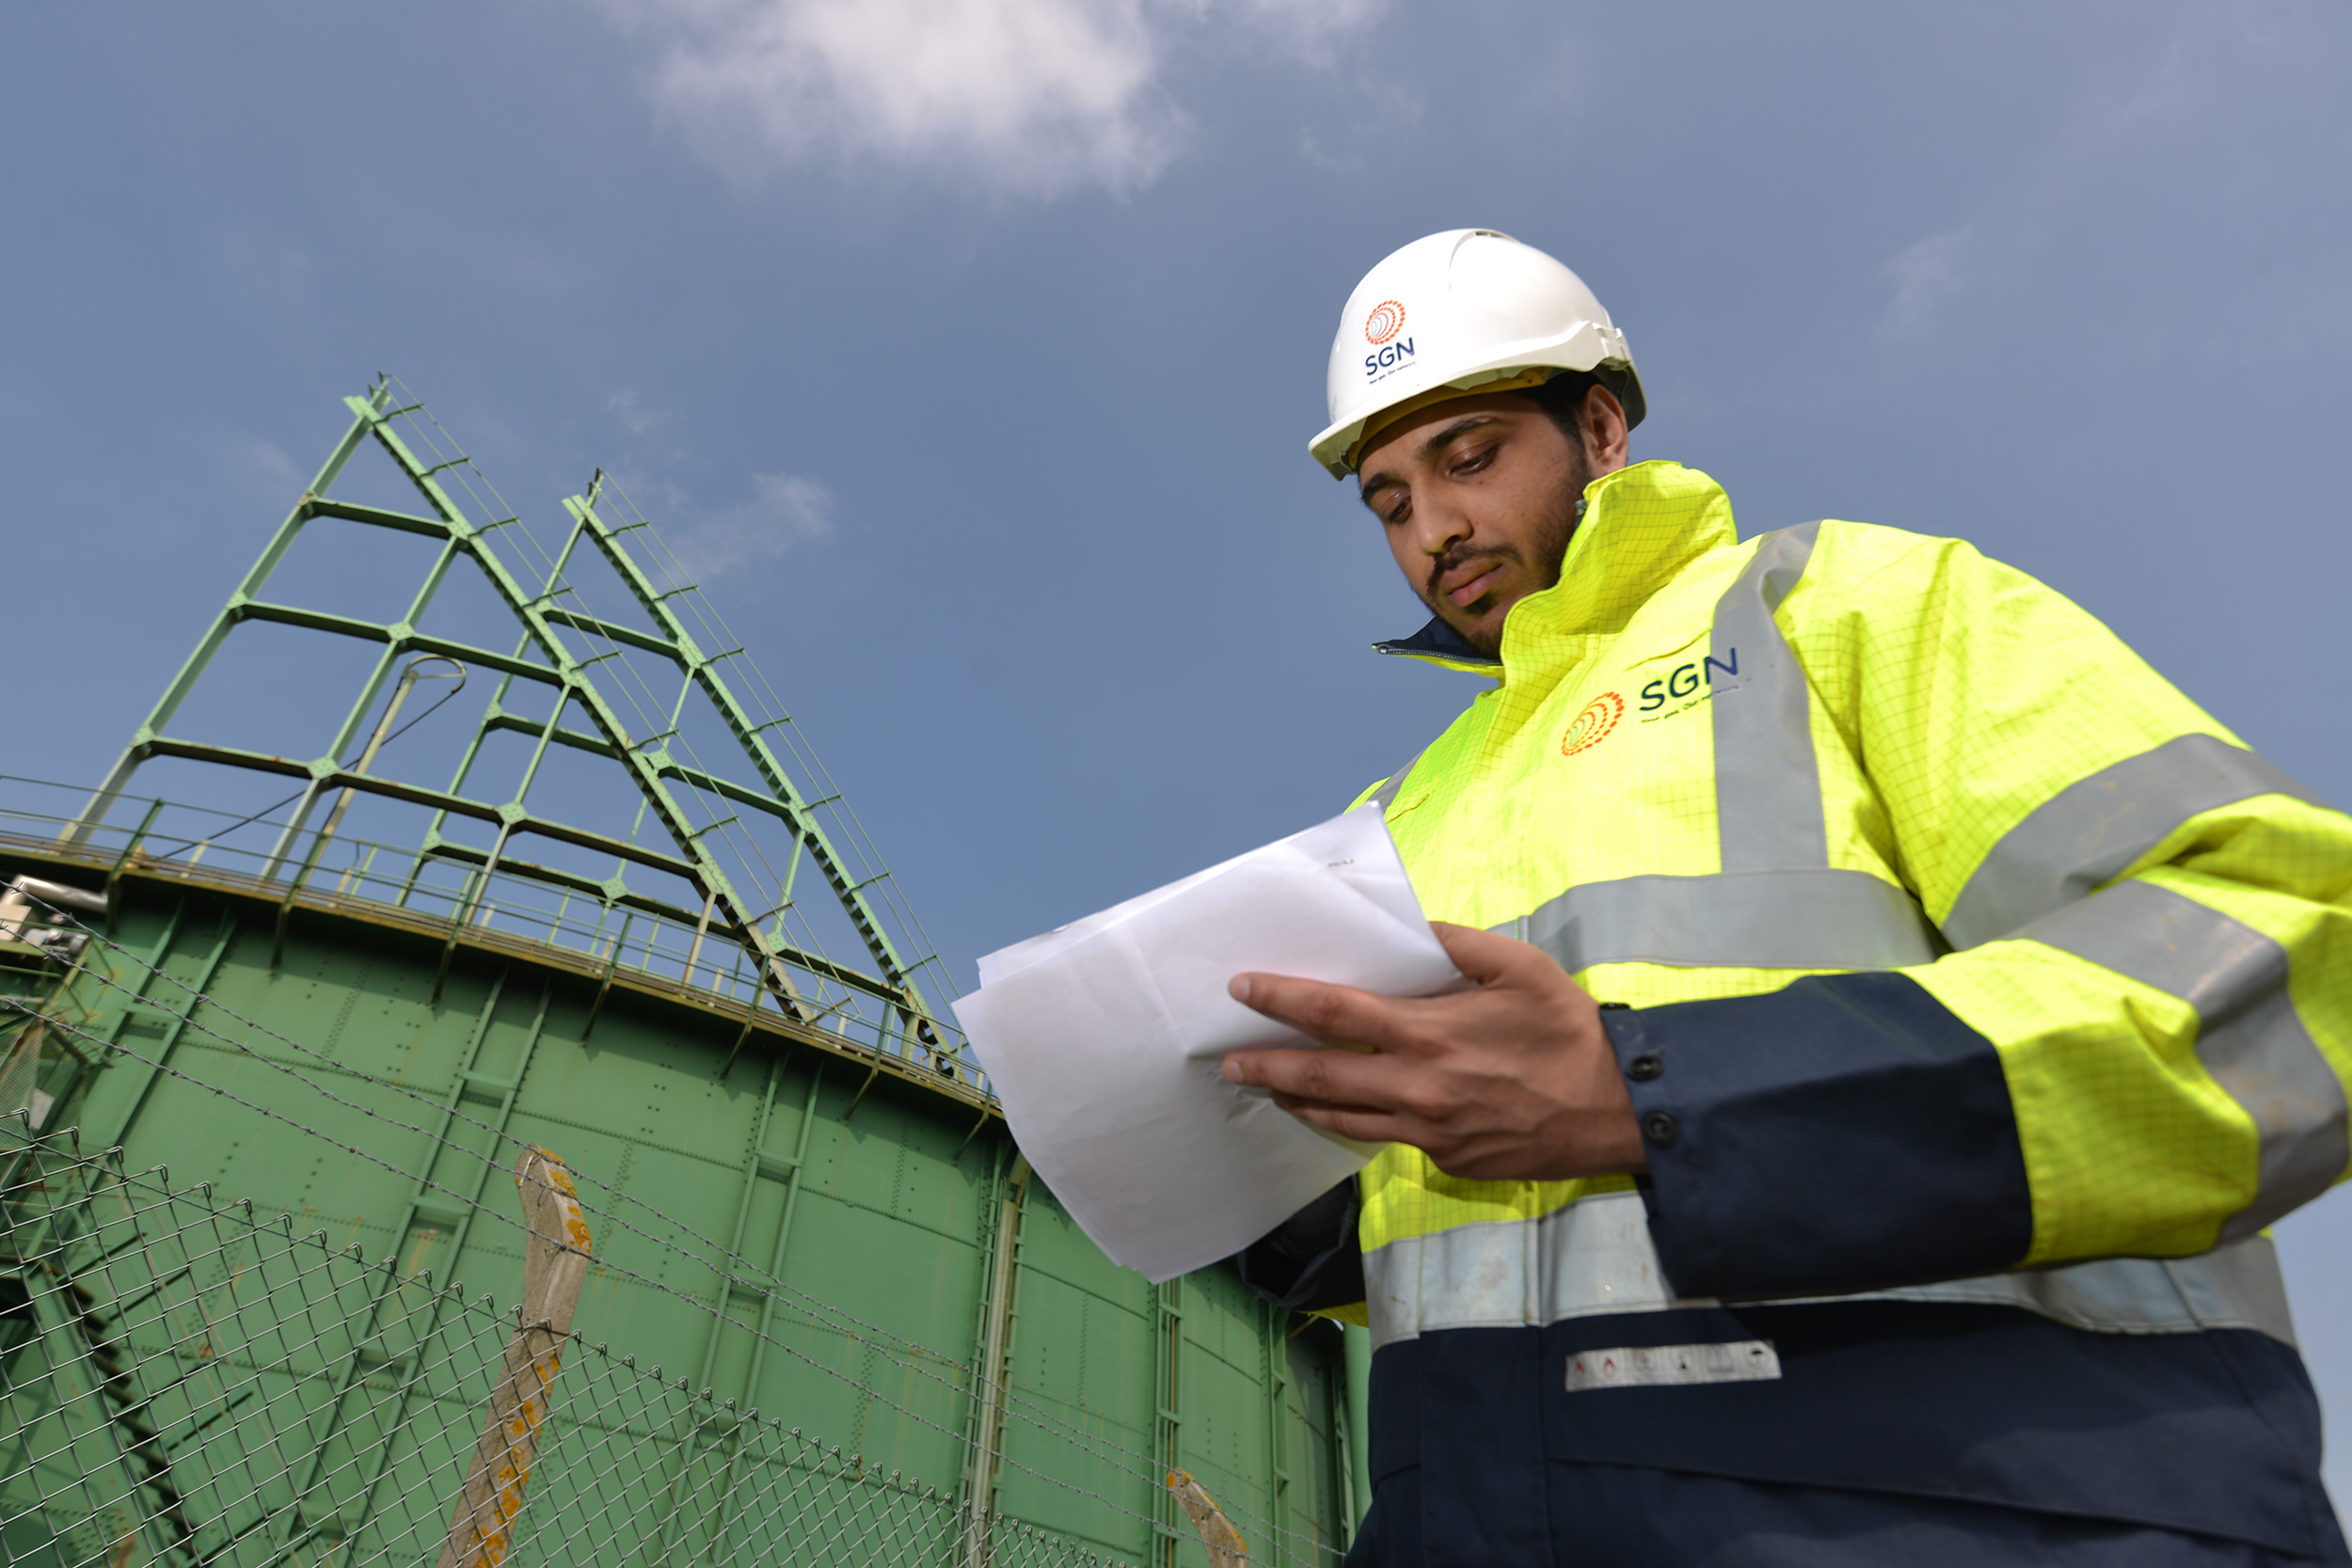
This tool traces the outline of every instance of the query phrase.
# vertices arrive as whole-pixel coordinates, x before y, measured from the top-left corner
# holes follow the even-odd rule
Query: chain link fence
[[[933,1564],[975,1568],[1051,1568],[1108,1560],[1048,1530],[976,1512],[950,1492],[904,1481],[778,1419],[723,1403],[603,1345],[563,1339],[530,1462],[494,1483],[504,1529],[485,1539],[460,1504],[518,1314],[379,1261],[199,1184],[174,1191],[165,1171],[126,1172],[118,1152],[84,1154],[70,1132],[38,1136],[21,1113],[0,1119],[0,1561],[43,1568],[132,1568],[153,1563],[346,1568],[384,1562],[489,1568],[507,1563]]]

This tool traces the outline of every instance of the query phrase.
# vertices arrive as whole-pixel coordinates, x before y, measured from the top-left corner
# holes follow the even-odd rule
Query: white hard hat
[[[1645,411],[1644,395],[1624,338],[1583,281],[1554,258],[1492,230],[1455,230],[1427,236],[1396,250],[1371,270],[1348,298],[1331,351],[1327,379],[1330,425],[1311,442],[1311,454],[1337,478],[1352,472],[1368,420],[1409,402],[1420,407],[1443,390],[1508,389],[1537,385],[1561,371],[1596,372],[1624,406],[1629,425],[1639,424]]]

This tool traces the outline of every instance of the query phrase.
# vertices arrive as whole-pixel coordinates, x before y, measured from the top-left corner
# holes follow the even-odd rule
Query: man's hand
[[[1280,1049],[1236,1051],[1224,1058],[1223,1074],[1232,1083],[1272,1089],[1276,1104],[1317,1127],[1366,1142],[1403,1142],[1422,1148],[1450,1176],[1481,1180],[1557,1180],[1645,1169],[1645,1155],[1631,1102],[1593,999],[1538,947],[1474,928],[1433,922],[1438,938],[1475,989],[1427,999],[1391,999],[1346,987],[1260,974],[1236,974],[1229,987],[1235,999],[1335,1050]]]

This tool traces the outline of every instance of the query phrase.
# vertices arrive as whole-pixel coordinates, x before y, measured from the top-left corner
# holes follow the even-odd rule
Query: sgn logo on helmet
[[[1640,422],[1645,404],[1625,339],[1583,281],[1559,261],[1493,230],[1459,229],[1425,235],[1384,257],[1348,293],[1330,340],[1325,384],[1328,425],[1310,441],[1309,453],[1336,480],[1354,473],[1367,422],[1412,394],[1468,390],[1510,374],[1536,370],[1590,371],[1613,364],[1612,386],[1625,407],[1629,429]]]
[[[1369,313],[1364,325],[1364,338],[1378,351],[1363,357],[1367,380],[1377,380],[1414,356],[1413,339],[1398,339],[1406,318],[1406,309],[1400,301],[1391,299],[1381,302]]]

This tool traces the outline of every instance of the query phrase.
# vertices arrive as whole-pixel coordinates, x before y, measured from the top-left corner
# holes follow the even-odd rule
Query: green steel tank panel
[[[1344,1361],[1334,1326],[1265,1307],[1221,1267],[1155,1288],[1103,1257],[1021,1160],[943,1004],[954,989],[868,842],[724,626],[602,477],[566,505],[564,542],[543,551],[415,401],[388,380],[355,400],[343,438],[109,776],[85,802],[25,780],[0,781],[0,874],[33,892],[39,918],[0,916],[0,1085],[27,1136],[79,1127],[78,1181],[147,1191],[89,1163],[103,1148],[160,1192],[201,1191],[131,1212],[234,1204],[372,1268],[330,1354],[225,1426],[188,1421],[121,1447],[154,1550],[230,1562],[378,1533],[382,1560],[403,1560],[384,1498],[446,1517],[481,1409],[390,1347],[428,1301],[520,1298],[526,1241],[511,1173],[522,1148],[550,1149],[573,1174],[594,1241],[572,1335],[686,1407],[671,1503],[746,1440],[723,1433],[754,1412],[853,1480],[906,1488],[967,1523],[927,1546],[877,1542],[821,1560],[980,1562],[994,1519],[1122,1562],[1204,1560],[1166,1481],[1188,1470],[1231,1512],[1259,1563],[1334,1561],[1358,1512]],[[204,674],[252,624],[294,630],[364,652],[314,733],[282,725],[275,749],[202,733]],[[384,621],[273,597],[272,578],[323,520],[419,541],[422,573]],[[180,1540],[151,1464],[209,1475],[230,1432],[241,1446],[301,1451]],[[94,1197],[83,1221],[44,1220],[42,1264],[17,1263],[26,1300],[114,1265]],[[0,1368],[15,1389],[77,1345],[69,1324],[0,1302]],[[60,1504],[29,1458],[0,1462],[0,1513],[14,1555]],[[659,1544],[699,1561],[819,1560],[739,1525],[737,1540],[678,1525]],[[583,1475],[542,1471],[515,1491],[526,1523],[586,1507]],[[218,1314],[242,1287],[227,1243],[183,1270],[194,1310]],[[336,483],[371,449],[424,506],[341,499]],[[550,1397],[549,1429],[608,1418],[562,1400],[563,1378],[603,1388],[575,1351]],[[23,1205],[65,1186],[16,1178],[9,1234],[36,1235]],[[475,627],[453,631],[435,598],[466,576]],[[122,1331],[141,1358],[191,1354],[159,1328]],[[252,1338],[276,1294],[234,1307]],[[157,761],[178,768],[165,797],[140,772]],[[582,583],[592,563],[608,597],[591,611]],[[312,1309],[262,1325],[287,1339]],[[279,664],[324,691],[318,666]]]

